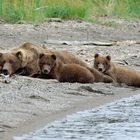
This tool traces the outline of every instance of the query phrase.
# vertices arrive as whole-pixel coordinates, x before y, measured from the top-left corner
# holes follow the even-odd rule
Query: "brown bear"
[[[78,64],[85,67],[88,67],[88,65],[82,60],[77,56],[76,56],[73,54],[69,52],[65,51],[60,51],[52,50],[48,50],[44,53],[54,53],[59,60],[60,60],[65,64]],[[47,79],[45,78],[52,79],[56,79],[55,75],[53,70],[48,74],[46,74],[42,72],[41,73],[38,77],[39,78],[40,78]]]
[[[123,83],[129,86],[131,86],[140,87],[140,73],[128,67],[117,64],[114,64],[111,60],[111,56],[107,55],[109,56],[104,56],[97,54],[95,54],[94,59],[95,57],[94,62],[94,68],[95,68],[99,71],[107,75],[108,75],[113,78],[113,80],[119,83]]]
[[[1,72],[6,75],[11,75],[17,72],[21,69],[22,69],[25,75],[27,75],[31,76],[37,73],[38,73],[39,69],[37,63],[38,58],[39,54],[44,52],[46,50],[42,48],[35,45],[31,43],[25,43],[19,46],[20,47],[13,48],[5,53],[0,53],[0,60]]]
[[[37,63],[38,58],[40,53],[47,52],[53,52],[65,63],[74,63],[79,64],[83,66],[87,66],[87,64],[78,57],[66,51],[56,51],[45,49],[42,47],[35,45],[31,43],[25,43],[19,46],[20,47],[13,48],[7,52],[5,53],[1,53],[0,57],[1,57],[0,65],[2,73],[5,74],[11,75],[15,73],[21,74],[22,75],[31,76],[38,75],[40,72]],[[9,63],[9,60],[16,61],[18,67],[15,65],[11,65],[11,63]],[[4,66],[7,65],[9,66]]]
[[[70,63],[72,64],[64,64],[64,62],[57,57],[55,53],[49,52],[51,53],[44,53],[40,54],[39,61],[38,59],[38,64],[43,74],[53,74],[53,78],[54,78],[61,82],[69,82],[74,83],[72,82],[85,83],[91,83],[99,81],[112,82],[112,78],[111,80],[107,78],[102,74],[96,70],[90,68],[84,67],[78,64]],[[95,76],[95,73],[100,75]],[[97,78],[99,79],[96,79]]]

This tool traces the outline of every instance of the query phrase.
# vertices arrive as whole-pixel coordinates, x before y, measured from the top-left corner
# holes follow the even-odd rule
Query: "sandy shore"
[[[122,98],[131,96],[132,95],[140,93],[139,89],[131,87],[117,86],[119,85],[101,83],[89,84],[82,84],[74,83],[76,84],[63,83],[59,83],[54,80],[45,80],[35,79],[24,77],[16,77],[12,79],[10,84],[4,84],[2,88],[3,94],[0,99],[5,98],[8,102],[1,104],[1,128],[0,139],[9,140],[13,139],[13,136],[18,136],[39,128],[44,126],[48,123],[55,120],[63,118],[67,115],[75,112],[92,108],[102,105],[109,102],[115,101]],[[10,90],[14,91],[14,94],[11,93]],[[16,88],[14,86],[16,82]]]
[[[68,107],[63,107],[59,110],[54,110],[49,112],[45,111],[42,113],[35,116],[33,116],[28,120],[24,122],[22,122],[16,127],[12,129],[10,129],[3,133],[3,135],[2,139],[7,140],[15,139],[12,137],[15,136],[21,136],[21,135],[29,133],[31,131],[39,129],[41,127],[45,126],[46,124],[56,120],[61,119],[67,115],[74,113],[78,111],[81,111],[97,107],[98,106],[104,105],[104,104],[118,100],[122,98],[128,97],[140,93],[139,90],[133,91],[131,88],[130,91],[126,93],[121,91],[117,93],[108,95],[108,93],[106,96],[106,93],[103,95],[91,93],[92,94],[94,95],[90,96],[92,95],[86,95],[86,92],[85,95],[90,97],[85,97],[85,99],[79,99],[81,98],[80,96],[82,95],[74,95],[69,101],[69,95],[67,96],[65,96],[65,104],[67,104],[67,102],[71,102]],[[78,101],[73,101],[75,100],[75,96],[78,96]],[[53,102],[50,106],[54,106]],[[56,98],[58,98],[57,96]]]
[[[19,136],[28,132],[39,128],[44,126],[48,123],[53,121],[64,117],[68,114],[87,109],[96,107],[104,104],[110,102],[115,101],[121,98],[128,97],[132,95],[140,93],[140,89],[132,87],[122,86],[114,84],[97,83],[91,84],[80,84],[60,83],[55,80],[46,80],[15,76],[16,77],[10,78],[11,82],[7,84],[0,82],[0,140],[12,140],[14,136]],[[84,60],[92,67],[93,56],[95,53],[108,54],[112,56],[113,61],[129,66],[138,70],[140,70],[140,44],[131,43],[125,40],[139,40],[140,34],[140,21],[131,22],[125,21],[120,19],[117,27],[108,27],[100,25],[94,25],[90,23],[75,21],[64,21],[59,23],[53,22],[48,23],[48,22],[39,25],[19,24],[12,25],[10,24],[0,24],[0,45],[1,43],[0,49],[5,50],[18,45],[24,42],[31,42],[35,43],[40,44],[44,43],[46,47],[53,49],[57,49],[66,50],[80,56]],[[110,46],[98,45],[90,44],[77,44],[76,41],[81,42],[85,41],[88,42],[93,42],[97,41],[104,42],[109,42],[113,40],[121,41],[124,40],[124,42]],[[64,44],[61,42],[67,42],[65,41],[69,41],[73,44]],[[48,42],[54,42],[53,44]]]

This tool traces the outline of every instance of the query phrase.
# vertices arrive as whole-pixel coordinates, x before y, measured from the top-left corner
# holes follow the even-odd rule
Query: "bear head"
[[[104,56],[97,54],[95,54],[94,57],[94,68],[95,68],[99,71],[103,73],[107,71],[110,67],[111,65],[110,60],[111,62],[111,56],[107,55],[108,56]]]
[[[16,72],[21,66],[21,62],[19,58],[20,54],[18,51],[16,54],[14,54],[9,52],[3,53],[0,52],[0,70],[2,74],[6,75],[10,75],[10,76]]]
[[[49,74],[56,65],[56,55],[52,53],[43,53],[39,55],[39,59],[38,63],[42,74]]]

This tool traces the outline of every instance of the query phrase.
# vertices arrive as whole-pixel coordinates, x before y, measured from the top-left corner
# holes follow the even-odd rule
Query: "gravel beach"
[[[104,83],[85,84],[73,83],[60,83],[56,80],[48,80],[18,76],[14,76],[10,79],[10,83],[4,83],[0,81],[0,140],[12,140],[14,136],[18,136],[46,125],[48,123],[64,117],[68,114],[87,109],[92,108],[129,96],[140,93],[140,88],[129,87],[125,85],[121,86],[113,83],[108,84]],[[36,25],[25,24],[8,24],[0,23],[0,50],[6,50],[19,45],[24,42],[31,42],[45,47],[50,49],[65,50],[79,56],[91,66],[93,65],[93,57],[95,53],[110,54],[114,62],[129,66],[139,71],[140,71],[140,20],[134,21],[132,22],[120,19],[119,20],[115,19],[117,26],[115,27],[111,27],[104,25],[96,25],[82,21],[64,21],[58,22],[54,21],[41,23]]]

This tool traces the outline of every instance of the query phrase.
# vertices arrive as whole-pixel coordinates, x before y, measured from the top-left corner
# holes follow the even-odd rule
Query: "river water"
[[[101,106],[97,108],[80,112],[74,113],[76,114],[69,115],[65,118],[61,120],[53,122],[40,129],[36,131],[20,137],[15,137],[14,140],[123,140],[140,140],[140,95],[136,95],[131,97],[122,99],[118,101]]]

